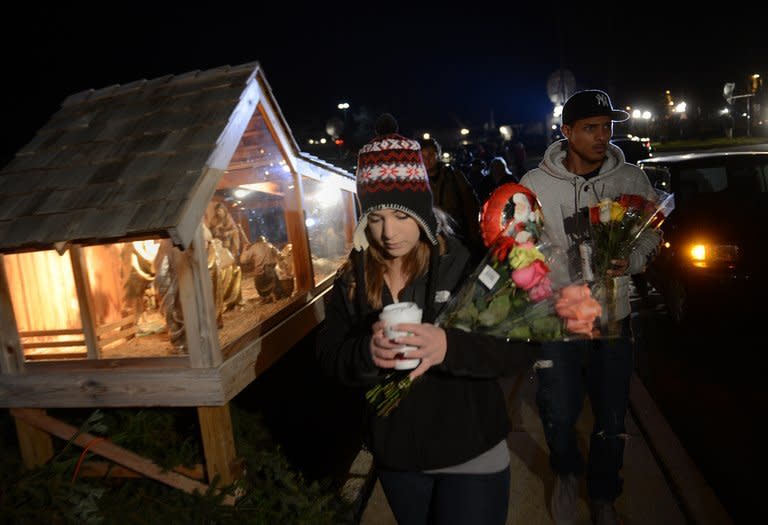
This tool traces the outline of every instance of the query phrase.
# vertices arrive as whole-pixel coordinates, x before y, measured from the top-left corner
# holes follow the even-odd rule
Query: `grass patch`
[[[335,525],[352,523],[352,509],[338,495],[338,487],[330,480],[309,480],[292,466],[261,420],[262,415],[231,405],[238,455],[246,461],[246,476],[228,487],[217,487],[217,479],[206,494],[191,495],[150,479],[72,477],[82,450],[70,443],[55,440],[55,457],[43,466],[30,470],[24,469],[21,462],[12,419],[7,410],[0,413],[0,510],[0,524],[27,525],[51,524],[138,525],[240,524],[245,525],[290,524]],[[203,462],[201,448],[194,438],[190,438],[191,410],[176,409],[90,410],[83,424],[83,410],[57,411],[56,416],[62,419],[79,419],[79,431],[105,436],[166,467]],[[235,506],[221,505],[224,494],[241,494]]]

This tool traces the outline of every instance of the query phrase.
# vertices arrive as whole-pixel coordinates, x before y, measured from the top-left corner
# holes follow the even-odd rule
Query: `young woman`
[[[496,378],[525,370],[533,364],[536,343],[510,343],[491,337],[435,326],[434,319],[470,272],[468,250],[439,227],[418,143],[397,134],[393,118],[377,122],[378,136],[360,150],[357,174],[358,195],[363,212],[355,234],[355,249],[337,277],[326,310],[326,322],[318,340],[318,358],[324,370],[346,384],[367,389],[383,381],[386,375],[393,371],[401,345],[417,347],[407,357],[422,360],[409,374],[414,381],[408,393],[388,416],[380,416],[369,406],[366,444],[373,454],[377,473],[398,524],[505,524],[509,493],[508,417],[504,398]],[[416,302],[423,311],[422,324],[399,324],[399,328],[413,335],[389,341],[377,316],[385,305],[405,301]]]

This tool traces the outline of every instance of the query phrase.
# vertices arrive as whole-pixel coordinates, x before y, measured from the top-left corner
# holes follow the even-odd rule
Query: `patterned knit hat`
[[[427,171],[423,163],[420,144],[416,141],[397,134],[398,128],[397,123],[391,114],[383,114],[376,122],[376,138],[361,148],[358,154],[357,178],[357,193],[361,206],[362,213],[354,235],[354,245],[356,249],[361,250],[368,246],[364,231],[367,225],[367,218],[370,212],[386,208],[396,209],[404,212],[416,220],[432,245],[437,245],[437,222],[433,209],[433,199],[429,185]]]

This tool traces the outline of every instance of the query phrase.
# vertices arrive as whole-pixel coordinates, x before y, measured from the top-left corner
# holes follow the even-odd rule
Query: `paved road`
[[[763,420],[768,402],[768,355],[765,351],[764,309],[742,312],[714,311],[685,327],[674,326],[667,318],[660,296],[652,292],[646,304],[638,306],[637,326],[640,338],[636,369],[662,413],[705,478],[736,523],[749,523],[752,516],[761,515],[764,507],[764,474],[768,469],[768,449],[764,444]]]

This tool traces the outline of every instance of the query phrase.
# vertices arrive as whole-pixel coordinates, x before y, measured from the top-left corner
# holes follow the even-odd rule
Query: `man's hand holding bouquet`
[[[605,199],[589,208],[589,220],[591,241],[583,270],[586,280],[593,281],[593,292],[605,306],[602,333],[607,336],[618,335],[618,327],[616,321],[612,316],[616,310],[613,304],[616,298],[616,282],[614,278],[625,274],[631,257],[639,239],[645,232],[658,230],[666,218],[674,210],[674,194],[658,191],[656,197],[648,198],[634,194],[622,194],[615,199]]]

